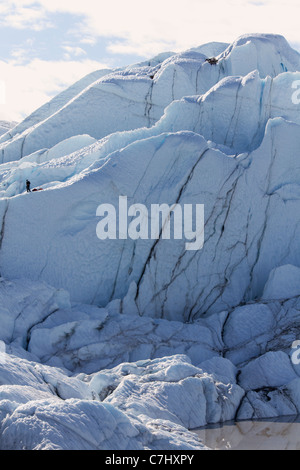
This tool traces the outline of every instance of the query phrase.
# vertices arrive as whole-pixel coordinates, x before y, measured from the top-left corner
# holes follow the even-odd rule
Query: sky
[[[300,50],[300,11],[299,0],[115,0],[0,0],[0,120],[19,121],[73,83],[92,71],[104,68],[115,68],[149,59],[159,53],[169,51],[179,52],[212,41],[231,42],[241,35],[248,33],[268,33],[283,34],[294,48]]]

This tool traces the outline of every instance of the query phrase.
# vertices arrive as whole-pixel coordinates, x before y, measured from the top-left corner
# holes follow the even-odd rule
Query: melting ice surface
[[[214,425],[208,426],[204,429],[194,430],[200,439],[205,445],[214,450],[300,450],[300,417],[287,416],[287,417],[260,420],[235,422],[224,423],[223,425]]]

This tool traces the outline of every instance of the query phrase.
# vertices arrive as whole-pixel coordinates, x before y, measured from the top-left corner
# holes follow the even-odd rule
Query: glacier
[[[207,425],[229,421],[279,417],[300,413],[300,365],[294,361],[294,346],[300,338],[300,191],[299,149],[300,145],[300,102],[293,99],[300,76],[300,56],[281,35],[252,34],[239,37],[233,44],[211,43],[180,53],[165,52],[145,62],[113,70],[100,70],[86,76],[0,137],[0,384],[0,449],[81,449],[126,450],[209,449],[192,430]],[[184,239],[97,239],[97,207],[103,203],[118,206],[119,196],[127,196],[129,204],[203,204],[205,208],[205,237],[203,250],[186,251]],[[39,191],[26,194],[26,178]]]

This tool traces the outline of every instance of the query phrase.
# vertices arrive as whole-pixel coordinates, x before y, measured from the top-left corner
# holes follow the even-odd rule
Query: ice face
[[[0,306],[0,344],[5,345],[5,366],[0,360],[0,448],[175,449],[197,449],[204,448],[188,429],[232,419],[268,417],[300,412],[298,351],[299,305],[299,196],[299,114],[300,57],[281,36],[247,34],[230,45],[213,43],[178,54],[163,54],[150,61],[121,69],[95,72],[74,85],[1,137],[0,194]],[[156,238],[118,236],[100,240],[96,234],[98,205],[118,206],[121,196],[134,209],[161,204],[182,206],[204,204],[204,245],[199,250],[186,250],[186,239],[160,235]],[[26,178],[39,192],[25,194]],[[47,439],[41,440],[41,430],[46,430]]]

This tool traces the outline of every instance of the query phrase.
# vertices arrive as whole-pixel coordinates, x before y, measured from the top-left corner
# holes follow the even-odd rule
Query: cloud
[[[83,49],[79,47],[69,46],[70,45],[66,45],[62,46],[62,48],[65,52],[64,55],[64,59],[67,60],[71,60],[72,58],[81,57],[87,55],[86,51]]]
[[[53,28],[54,26],[47,16],[48,12],[42,7],[37,5],[28,7],[24,6],[16,7],[13,1],[10,5],[4,0],[4,4],[2,4],[2,8],[0,10],[1,15],[0,22],[1,26],[9,26],[16,29],[30,29],[34,31],[40,31],[47,28]]]
[[[298,0],[244,0],[209,0],[184,0],[151,0],[151,2],[140,0],[110,0],[109,2],[100,0],[86,0],[82,3],[71,0],[37,0],[34,5],[39,4],[42,12],[67,12],[78,15],[82,18],[81,32],[86,34],[90,41],[99,37],[118,38],[115,43],[110,45],[109,52],[127,53],[135,51],[139,54],[148,54],[153,49],[156,53],[159,43],[165,49],[183,49],[213,40],[217,40],[229,42],[242,34],[250,32],[271,32],[285,35],[289,41],[296,41],[299,37],[299,23],[298,19],[299,7]],[[25,0],[3,0],[5,4],[11,3],[20,8],[27,8],[33,1]],[[124,40],[125,44],[121,48],[120,40]]]
[[[0,119],[15,121],[19,121],[49,100],[50,96],[53,96],[73,83],[91,72],[103,68],[107,68],[106,64],[86,59],[82,61],[46,61],[35,59],[31,63],[24,65],[13,62],[7,63],[0,60],[0,71],[1,83],[5,83],[6,93],[5,105],[0,103]]]
[[[172,44],[161,41],[149,41],[145,43],[138,45],[134,42],[126,41],[122,41],[113,41],[109,43],[107,47],[107,51],[113,54],[136,55],[142,57],[146,57],[144,56],[150,57],[154,56],[164,51],[169,51]]]
[[[109,38],[108,54],[136,54],[140,56],[152,55],[165,50],[181,50],[212,41],[230,42],[242,34],[254,32],[284,34],[289,41],[297,41],[299,37],[299,23],[298,19],[299,7],[298,0],[236,0],[190,0],[154,0],[150,2],[143,0],[110,0],[109,2],[101,0],[86,0],[82,2],[71,0],[2,0],[0,10],[5,23],[17,28],[29,27],[39,29],[53,27],[51,15],[60,13],[76,15],[80,20],[73,32],[81,44],[96,45],[98,38]]]
[[[31,58],[35,51],[34,46],[34,40],[30,38],[28,38],[22,45],[14,46],[11,51],[11,56],[12,60],[11,62],[17,65],[26,64],[24,63],[30,62]]]

